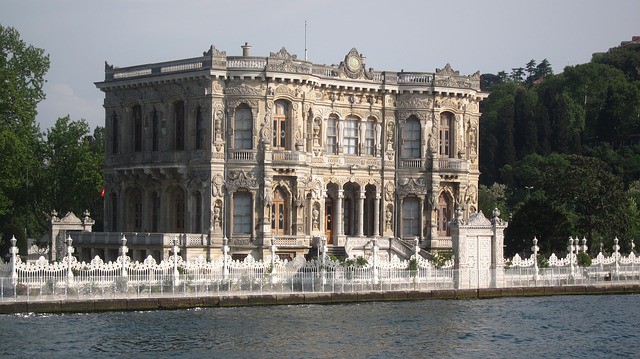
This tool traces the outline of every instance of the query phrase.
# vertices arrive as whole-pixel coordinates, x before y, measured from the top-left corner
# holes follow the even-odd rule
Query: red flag
[[[101,197],[104,197],[105,191],[104,192],[104,187],[102,187],[101,193]]]

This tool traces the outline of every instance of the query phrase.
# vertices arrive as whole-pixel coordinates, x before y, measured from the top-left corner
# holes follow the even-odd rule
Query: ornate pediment
[[[218,57],[226,57],[226,51],[221,51],[217,49],[216,49],[212,44],[208,50],[209,51],[203,52],[203,56]]]
[[[288,52],[285,47],[283,47],[277,52],[270,52],[269,58],[284,60],[295,60],[297,59],[297,55],[293,55]]]
[[[368,71],[365,70],[365,57],[358,52],[356,48],[352,48],[349,53],[345,56],[344,61],[341,62],[338,68],[338,74],[345,76],[349,78],[356,79],[365,78],[369,80],[373,78],[371,69]]]
[[[450,64],[448,62],[443,69],[436,69],[436,75],[447,76],[460,76],[459,71],[453,70]]]
[[[466,225],[473,226],[490,226],[491,222],[486,218],[482,212],[482,211],[474,213],[470,215]]]
[[[405,196],[409,194],[422,195],[426,195],[428,190],[427,189],[426,182],[425,178],[404,178],[399,181],[398,187],[396,191],[401,197]]]
[[[231,193],[235,192],[238,188],[245,188],[249,190],[256,190],[260,187],[258,181],[254,172],[236,171],[230,171],[228,174],[228,180],[225,186],[228,192]]]

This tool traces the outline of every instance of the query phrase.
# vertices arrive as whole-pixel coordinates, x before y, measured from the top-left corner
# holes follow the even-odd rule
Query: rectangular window
[[[329,118],[327,122],[327,154],[337,154],[337,120],[334,118]]]
[[[347,154],[354,155],[358,154],[357,147],[358,149],[358,132],[357,121],[353,120],[348,120],[345,122],[344,135],[344,153]]]
[[[234,193],[233,214],[233,234],[251,234],[251,212],[252,214],[251,198],[250,194],[246,193]]]
[[[375,154],[375,129],[374,124],[372,121],[368,121],[367,123],[366,121],[365,138],[365,154],[369,156],[374,156]]]
[[[252,139],[253,141],[253,122],[251,110],[248,108],[240,108],[236,110],[235,118],[234,135],[234,145],[236,149],[253,149]]]
[[[403,237],[414,236],[419,236],[419,203],[418,199],[414,198],[408,198],[403,201]]]

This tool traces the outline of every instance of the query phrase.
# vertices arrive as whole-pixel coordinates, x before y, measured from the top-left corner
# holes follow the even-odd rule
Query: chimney
[[[243,52],[243,57],[247,57],[249,56],[249,52],[251,48],[251,47],[246,41],[245,43],[242,47],[241,45]]]

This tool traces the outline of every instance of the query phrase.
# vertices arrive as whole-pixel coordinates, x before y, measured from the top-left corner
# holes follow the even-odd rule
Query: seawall
[[[122,311],[165,310],[185,309],[200,307],[229,307],[275,305],[320,304],[331,304],[382,301],[406,301],[436,299],[485,299],[505,297],[516,297],[562,295],[632,294],[640,294],[640,284],[617,284],[615,285],[540,287],[524,287],[467,289],[411,291],[322,292],[252,294],[193,296],[155,297],[104,299],[82,299],[15,301],[10,299],[0,302],[0,314],[31,313],[64,313]]]

